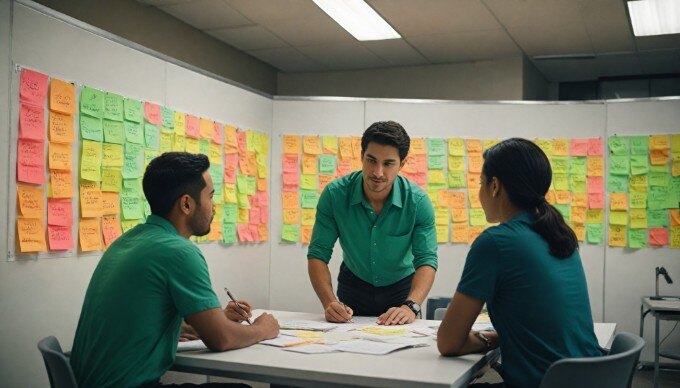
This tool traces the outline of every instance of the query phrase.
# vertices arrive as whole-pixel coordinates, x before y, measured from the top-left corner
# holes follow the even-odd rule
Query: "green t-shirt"
[[[357,171],[331,182],[324,190],[318,202],[315,222],[307,255],[308,259],[315,258],[329,263],[335,243],[339,238],[345,264],[353,274],[376,287],[391,285],[412,274],[420,266],[427,265],[437,269],[437,241],[433,207],[426,193],[419,187],[402,176],[398,176],[395,180],[390,195],[378,216],[365,199],[362,186],[363,180],[361,171]]]
[[[506,384],[519,387],[537,387],[548,368],[554,362],[562,358],[601,356],[594,330],[585,276],[578,250],[569,258],[559,259],[549,254],[548,243],[531,228],[531,215],[525,212],[517,215],[507,222],[487,229],[477,238],[470,249],[457,291],[485,301],[493,324],[499,335],[502,358],[503,377]]]
[[[182,319],[185,315],[220,307],[219,300],[212,289],[206,262],[200,251],[193,243],[179,235],[174,226],[162,217],[150,215],[145,224],[140,224],[116,240],[103,255],[90,281],[83,305],[72,350],[71,362],[79,387],[134,387],[158,380],[173,364],[175,357]]]

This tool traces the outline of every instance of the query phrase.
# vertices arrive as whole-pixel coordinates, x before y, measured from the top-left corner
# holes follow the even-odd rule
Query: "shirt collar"
[[[148,216],[146,220],[146,224],[149,224],[158,226],[170,233],[174,234],[179,235],[179,233],[172,223],[171,223],[166,219],[160,216],[154,215],[153,214]]]
[[[365,199],[363,191],[363,175],[360,171],[357,179],[356,179],[352,188],[352,191],[350,204],[351,206],[365,202]],[[402,192],[402,188],[399,182],[400,178],[399,176],[394,180],[393,185],[388,201],[389,202],[391,197],[391,204],[403,209]]]

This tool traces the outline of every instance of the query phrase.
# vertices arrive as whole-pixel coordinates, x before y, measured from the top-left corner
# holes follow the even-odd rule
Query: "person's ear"
[[[191,213],[193,206],[192,200],[190,196],[187,194],[180,196],[179,202],[180,210],[183,214],[188,215]]]
[[[404,166],[409,156],[406,156],[405,158],[401,160],[399,167],[399,169],[402,169]]]
[[[497,197],[500,193],[501,188],[500,183],[500,181],[495,177],[493,177],[492,180],[492,195],[493,197]]]

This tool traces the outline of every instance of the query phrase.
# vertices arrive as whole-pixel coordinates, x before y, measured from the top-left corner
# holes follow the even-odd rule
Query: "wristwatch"
[[[411,300],[407,300],[402,304],[405,305],[414,313],[417,318],[421,318],[421,306],[417,303]]]
[[[479,331],[474,334],[479,338],[485,343],[487,352],[488,351],[491,350],[491,342],[487,336],[481,331]]]

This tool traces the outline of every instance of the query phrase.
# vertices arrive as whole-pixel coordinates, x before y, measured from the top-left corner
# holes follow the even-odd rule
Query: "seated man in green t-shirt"
[[[274,317],[266,313],[256,318],[251,326],[239,323],[250,315],[250,304],[244,303],[245,315],[232,301],[224,311],[212,288],[207,265],[201,251],[187,238],[208,234],[214,214],[213,185],[208,169],[210,164],[207,156],[178,152],[165,153],[151,161],[144,174],[143,188],[152,213],[143,224],[138,225],[123,235],[110,246],[97,265],[87,290],[72,350],[71,362],[79,387],[131,387],[156,385],[159,379],[173,365],[183,318],[212,351],[222,351],[244,347],[278,336],[279,326]]]

